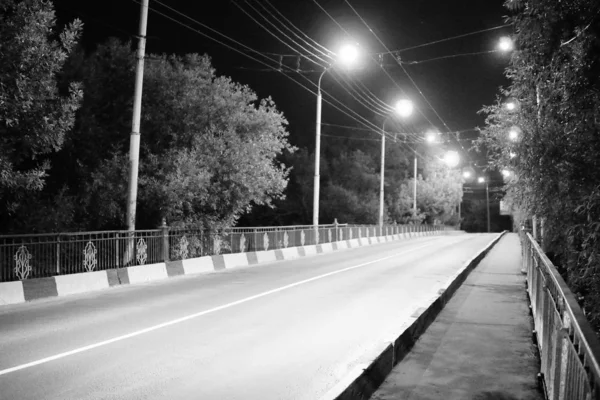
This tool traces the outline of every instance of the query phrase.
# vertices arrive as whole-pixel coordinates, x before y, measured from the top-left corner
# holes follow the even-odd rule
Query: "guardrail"
[[[559,399],[574,400],[600,399],[600,367],[598,361],[600,354],[600,343],[574,296],[554,266],[541,249],[539,245],[529,233],[521,233],[524,259],[524,266],[527,273],[528,294],[530,298],[537,342],[541,360],[541,376],[547,398],[551,400]]]
[[[386,235],[444,230],[444,227],[424,225],[390,225],[381,227],[373,225],[321,224],[316,230],[313,225],[245,228],[232,228],[215,231],[200,229],[184,229],[164,226],[155,230],[82,232],[28,235],[0,236],[0,281],[12,281],[110,269],[180,260],[204,256],[277,249]]]

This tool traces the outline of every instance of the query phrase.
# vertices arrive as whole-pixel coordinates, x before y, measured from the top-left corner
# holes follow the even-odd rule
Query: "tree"
[[[50,164],[47,155],[61,149],[66,133],[72,128],[76,111],[80,104],[82,93],[78,83],[70,83],[65,93],[60,93],[57,82],[57,77],[75,45],[83,24],[77,19],[58,35],[55,31],[55,18],[52,2],[43,0],[5,0],[0,3],[0,199],[4,202],[3,213],[14,214],[27,193],[39,191],[43,188]]]
[[[490,153],[493,168],[510,168],[516,177],[507,185],[514,201],[524,214],[537,216],[545,221],[543,242],[547,250],[554,254],[555,261],[567,271],[566,276],[572,288],[587,296],[586,307],[593,309],[591,320],[600,329],[600,287],[597,269],[600,250],[595,239],[597,228],[591,221],[597,221],[598,184],[600,180],[599,138],[600,128],[600,4],[594,0],[565,0],[560,2],[539,0],[532,2],[515,1],[507,3],[514,13],[511,19],[515,26],[516,50],[512,56],[507,75],[511,82],[509,87],[501,90],[501,96],[495,104],[482,109],[487,115],[486,126],[477,145]],[[506,96],[518,101],[518,111],[510,112],[501,105]],[[508,141],[507,132],[514,127],[521,129],[516,142]]]
[[[209,227],[232,226],[240,216],[254,205],[272,205],[273,200],[280,198],[287,184],[289,169],[275,158],[285,151],[291,152],[295,149],[287,143],[286,120],[270,99],[259,100],[249,88],[217,75],[208,57],[191,54],[182,57],[170,56],[151,56],[145,71],[141,129],[142,133],[137,227],[154,227],[165,217],[170,224],[191,225],[203,225]],[[126,136],[115,142],[111,156],[101,160],[85,190],[87,207],[98,213],[99,219],[96,223],[100,226],[122,227],[125,210],[127,155],[122,146],[128,141]]]

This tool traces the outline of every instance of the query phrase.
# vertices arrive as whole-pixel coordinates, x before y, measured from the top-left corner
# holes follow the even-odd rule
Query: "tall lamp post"
[[[487,180],[483,177],[479,177],[478,180],[479,183],[485,183],[486,193],[486,197],[487,217],[487,232],[489,233],[491,232],[490,225],[490,216],[489,195],[489,186]]]
[[[315,147],[315,164],[313,194],[313,225],[315,230],[318,230],[319,220],[319,209],[320,187],[320,152],[321,130],[321,115],[322,103],[321,82],[323,77],[333,66],[333,64],[325,68],[319,77],[318,81],[317,90],[316,126]],[[358,57],[358,50],[355,46],[347,45],[342,47],[337,55],[337,62],[347,65],[351,65],[355,63]]]
[[[417,152],[415,148],[414,153],[414,174],[413,197],[413,210],[416,216],[417,210],[417,169],[418,165],[417,156]],[[426,135],[426,143],[432,144],[436,142],[437,138],[437,133],[430,130]]]
[[[382,124],[382,128],[381,155],[380,180],[380,189],[379,214],[378,223],[381,229],[383,225],[384,209],[384,184],[385,162],[385,125],[388,120],[392,115],[388,115],[384,120]],[[406,99],[402,99],[396,103],[395,113],[401,117],[405,118],[411,115],[413,110],[413,105],[411,101]]]

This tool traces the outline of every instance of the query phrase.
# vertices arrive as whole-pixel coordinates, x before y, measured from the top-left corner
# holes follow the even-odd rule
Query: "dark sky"
[[[265,66],[240,55],[180,24],[155,13],[159,10],[179,22],[240,48],[185,17],[202,23],[258,51],[277,54],[295,54],[292,50],[267,33],[240,10],[232,0],[209,1],[160,0],[183,15],[178,14],[166,8],[155,0],[150,0],[147,53],[206,53],[210,55],[218,72],[250,86],[262,97],[271,96],[288,118],[295,145],[312,146],[314,141],[315,97],[278,72],[264,71]],[[483,125],[483,116],[476,114],[481,107],[494,101],[499,86],[507,84],[502,72],[508,63],[507,55],[492,53],[448,58],[404,66],[434,109],[429,106],[402,70],[389,55],[383,58],[384,67],[396,83],[391,80],[380,67],[366,56],[360,69],[350,74],[388,105],[400,95],[397,85],[409,96],[424,115],[414,114],[407,129],[420,133],[432,124],[443,132],[469,129]],[[459,35],[503,25],[506,12],[500,0],[465,0],[461,1],[433,0],[349,0],[389,50],[399,50]],[[83,44],[89,50],[110,36],[133,39],[138,29],[140,7],[136,0],[112,0],[94,1],[54,0],[60,22],[78,17],[85,22]],[[322,45],[334,51],[348,39],[340,28],[311,0],[270,0],[271,4],[301,30]],[[511,27],[507,27],[398,53],[403,61],[422,61],[434,58],[493,50],[499,37],[511,33]],[[343,0],[317,0],[358,42],[362,50],[371,55],[386,51]],[[331,77],[325,76],[323,88],[372,122],[380,124],[381,118],[354,101]],[[358,126],[357,122],[324,105],[322,122]],[[234,0],[242,7],[256,16],[249,4],[260,10],[273,21],[258,5],[259,0]],[[301,69],[316,70],[316,66],[303,60]],[[284,65],[294,66],[296,57],[284,57]],[[304,76],[315,82],[319,73],[307,72]],[[460,138],[474,138],[476,132],[463,132]],[[299,74],[289,74],[297,80],[309,85]],[[471,154],[472,160],[482,164],[477,155]],[[433,109],[442,117],[447,127],[437,117]],[[471,147],[469,142],[462,142],[465,148]],[[454,140],[449,146],[459,147]]]

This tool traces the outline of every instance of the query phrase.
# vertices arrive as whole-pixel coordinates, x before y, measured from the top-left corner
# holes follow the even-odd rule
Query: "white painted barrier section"
[[[336,242],[337,246],[337,249],[346,249],[348,248],[347,243],[346,241],[340,241]]]
[[[224,265],[225,263],[225,268],[233,268],[243,266],[247,266],[249,265],[246,253],[235,253],[233,254],[227,254],[223,255]]]
[[[282,255],[283,253],[284,260],[290,260],[295,259],[300,257],[298,250],[298,247],[290,247],[292,248],[287,248],[281,249]]]
[[[25,302],[23,287],[22,282],[18,281],[16,282],[6,282],[0,283],[0,305],[4,305],[21,303]]]
[[[332,243],[325,243],[321,244],[322,253],[326,253],[334,251],[333,250]]]
[[[317,254],[317,250],[316,245],[311,245],[307,246],[304,246],[305,254],[306,256],[315,255]]]
[[[205,257],[194,258],[190,259],[182,260],[184,271],[185,274],[195,274],[209,272],[214,272],[215,270],[213,261],[211,256],[203,256]]]
[[[268,251],[257,251],[256,254],[258,263],[269,262],[273,262],[277,260],[276,255],[274,250],[270,250]]]
[[[349,246],[352,248],[359,247],[360,245],[358,239],[350,239],[348,242]]]
[[[148,282],[158,280],[166,279],[168,276],[166,269],[166,265],[163,263],[156,263],[158,264],[153,264],[130,267],[127,267],[129,281],[131,284],[136,283]]]
[[[67,295],[87,292],[105,289],[109,287],[108,279],[106,271],[92,271],[94,272],[79,273],[75,274],[55,276],[56,287],[58,296],[62,296]]]

